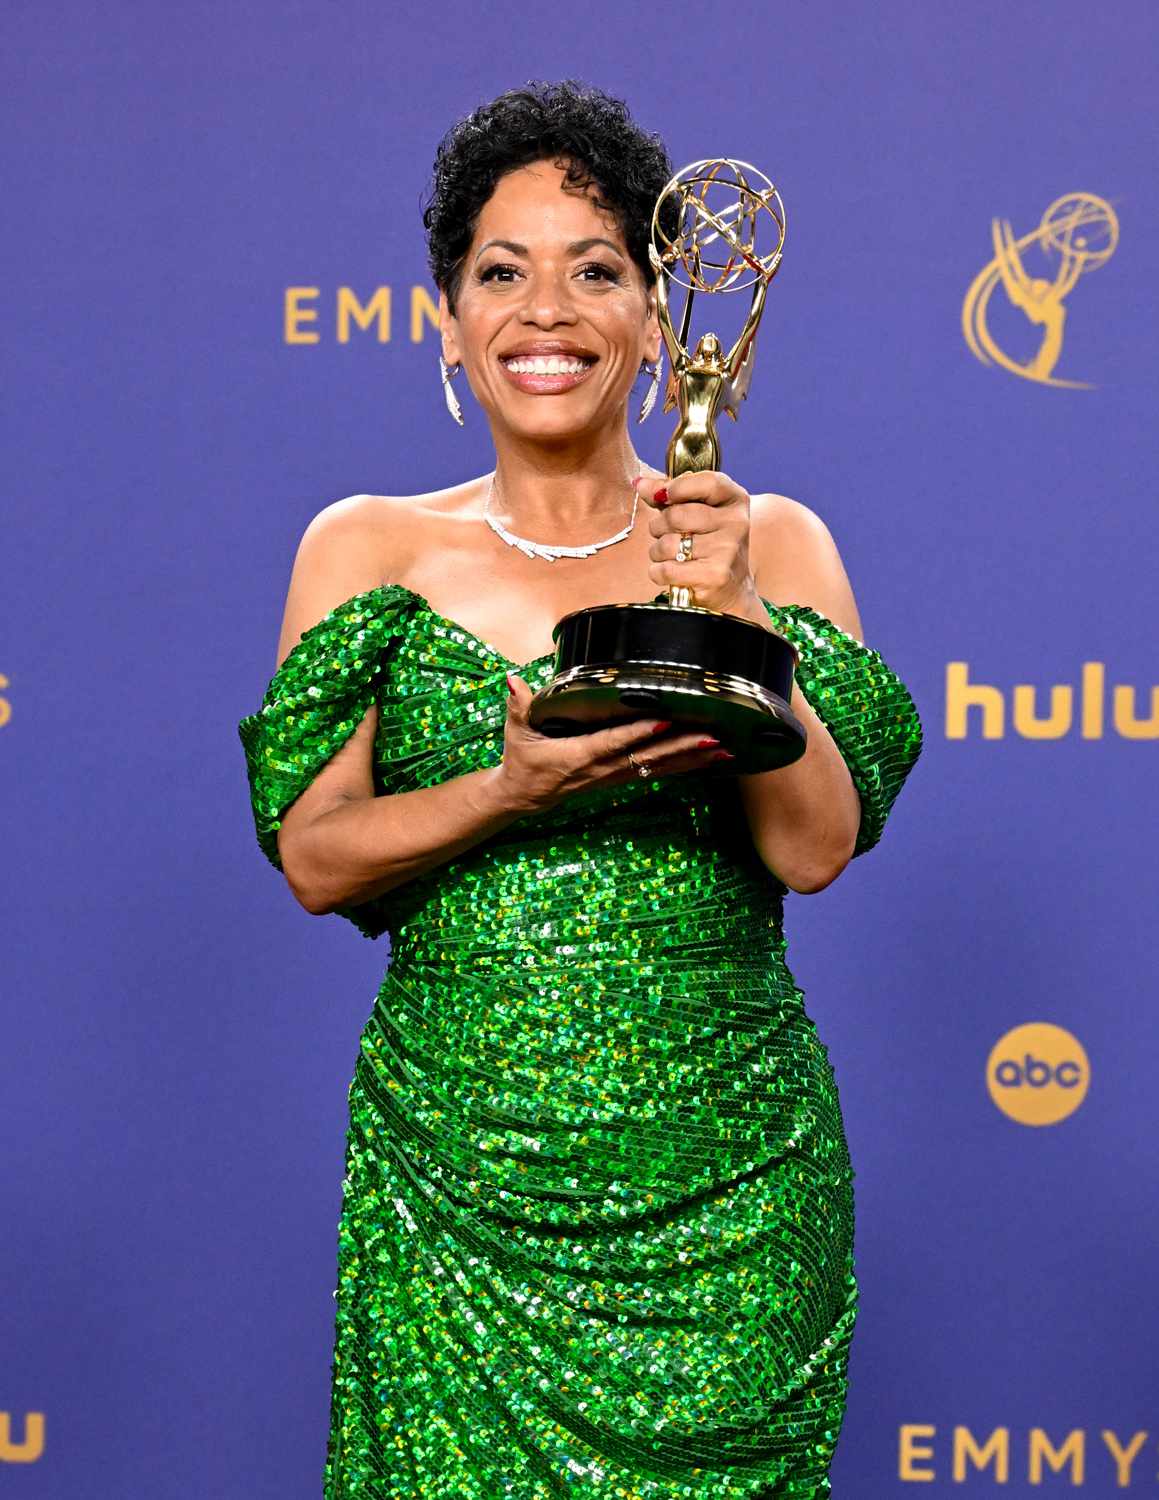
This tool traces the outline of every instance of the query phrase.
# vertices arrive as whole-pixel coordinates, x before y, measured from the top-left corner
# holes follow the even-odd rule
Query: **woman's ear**
[[[442,357],[449,366],[461,364],[462,358],[457,336],[457,323],[450,310],[445,291],[440,291],[438,303],[439,324],[442,347]]]
[[[659,359],[663,345],[662,336],[658,319],[655,290],[650,290],[648,294],[648,311],[646,329],[645,356],[648,363],[654,364]]]

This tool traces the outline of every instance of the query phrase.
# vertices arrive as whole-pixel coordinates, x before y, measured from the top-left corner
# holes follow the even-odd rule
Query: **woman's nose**
[[[529,278],[522,313],[523,319],[540,327],[550,327],[560,323],[573,323],[576,319],[575,308],[566,281],[551,277]]]

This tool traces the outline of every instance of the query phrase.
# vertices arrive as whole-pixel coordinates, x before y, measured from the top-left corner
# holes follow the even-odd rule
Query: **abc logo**
[[[1022,1124],[1036,1126],[1054,1124],[1073,1113],[1086,1097],[1090,1076],[1089,1059],[1078,1039],[1065,1029],[1047,1022],[1025,1023],[1007,1032],[993,1047],[986,1063],[986,1080],[992,1100],[1010,1118]]]

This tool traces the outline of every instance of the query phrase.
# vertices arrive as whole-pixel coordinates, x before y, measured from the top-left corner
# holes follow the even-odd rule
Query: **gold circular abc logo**
[[[1074,1113],[1086,1096],[1090,1078],[1090,1063],[1083,1046],[1073,1034],[1059,1026],[1044,1021],[1018,1025],[1000,1038],[987,1057],[986,1080],[992,1100],[1008,1117],[1024,1125],[1039,1126],[1053,1124]]]

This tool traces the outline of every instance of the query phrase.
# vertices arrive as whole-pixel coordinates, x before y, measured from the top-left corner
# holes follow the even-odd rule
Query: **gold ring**
[[[681,534],[680,540],[675,557],[675,562],[682,563],[691,559],[692,553],[693,537],[688,534]]]
[[[633,752],[629,749],[627,752],[627,758],[636,771],[637,775],[642,779],[646,779],[653,774],[653,770],[651,766],[644,762],[638,761]]]

